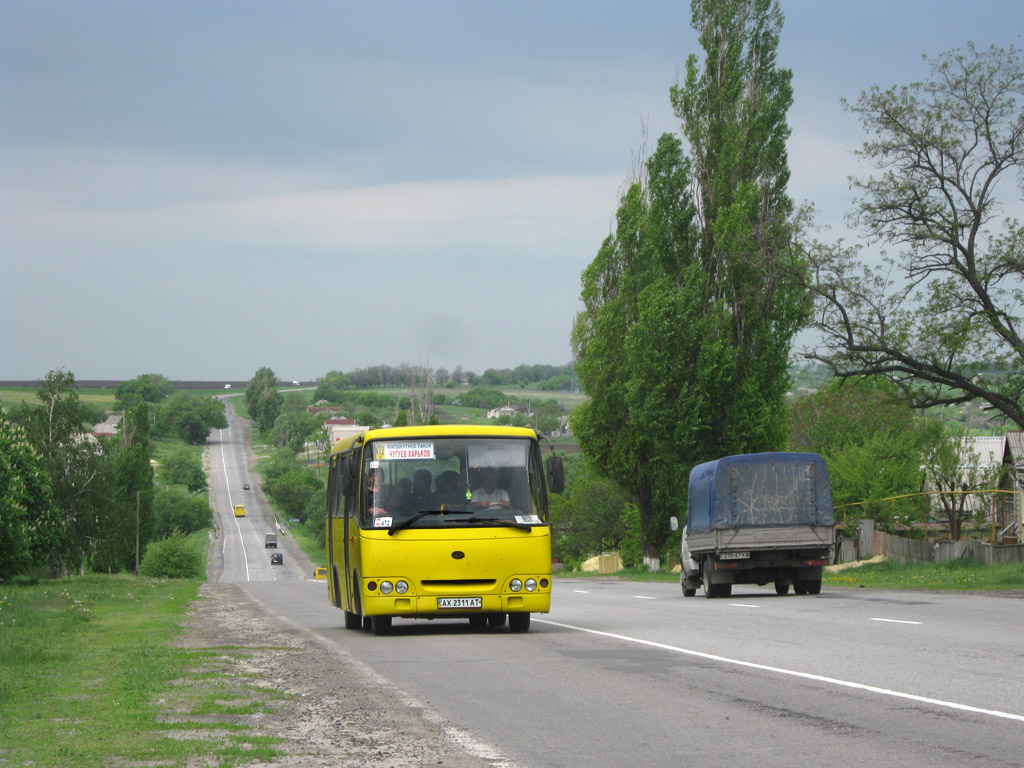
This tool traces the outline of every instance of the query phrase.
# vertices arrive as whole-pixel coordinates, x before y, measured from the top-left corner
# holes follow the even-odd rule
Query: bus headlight
[[[537,588],[537,584],[536,580],[532,578],[528,578],[525,583],[526,590],[529,592],[534,592]]]
[[[408,584],[404,581],[398,581],[395,586],[396,593],[403,595],[407,593],[408,589]]]
[[[394,588],[392,583],[389,581],[382,581],[380,585],[380,590],[382,594],[386,595],[391,594]]]
[[[523,585],[520,579],[515,578],[510,581],[510,587],[511,591],[516,592],[521,591]]]

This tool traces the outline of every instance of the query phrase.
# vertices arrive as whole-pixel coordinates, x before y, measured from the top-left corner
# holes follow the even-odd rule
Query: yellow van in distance
[[[238,504],[234,506],[234,515],[237,517],[245,517],[245,508],[244,504]]]

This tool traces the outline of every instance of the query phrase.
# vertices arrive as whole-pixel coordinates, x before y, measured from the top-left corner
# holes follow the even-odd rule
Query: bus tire
[[[518,633],[528,632],[530,624],[530,613],[509,613],[508,618],[509,628],[511,632]]]
[[[497,613],[488,615],[488,626],[495,628],[503,627],[506,622],[506,613]]]
[[[344,613],[345,617],[344,625],[346,630],[359,630],[362,626],[362,617],[355,613],[346,610]]]
[[[392,622],[392,616],[375,615],[370,617],[372,633],[377,636],[383,636],[391,634]]]

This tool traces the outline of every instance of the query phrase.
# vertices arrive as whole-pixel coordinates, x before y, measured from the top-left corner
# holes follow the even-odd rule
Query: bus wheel
[[[530,613],[510,613],[508,616],[509,628],[511,632],[521,633],[529,631],[530,621]]]
[[[504,626],[506,622],[506,613],[497,613],[488,615],[488,625],[495,628]]]
[[[362,619],[359,615],[349,611],[345,611],[345,630],[359,630],[362,626]]]
[[[390,634],[392,626],[392,616],[375,616],[377,615],[371,617],[371,627],[373,635],[381,636]]]

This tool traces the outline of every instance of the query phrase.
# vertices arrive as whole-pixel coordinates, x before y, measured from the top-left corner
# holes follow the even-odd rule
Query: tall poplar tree
[[[614,234],[607,238],[583,277],[583,311],[577,316],[572,339],[578,375],[591,399],[574,414],[573,426],[584,451],[604,473],[637,498],[645,563],[656,567],[667,532],[667,516],[685,513],[687,475],[694,464],[724,455],[781,448],[786,444],[784,395],[788,382],[788,355],[792,337],[806,319],[810,302],[798,279],[804,264],[791,245],[793,205],[785,193],[789,175],[785,144],[789,131],[785,117],[792,100],[790,71],[777,68],[775,58],[783,17],[772,0],[694,0],[692,19],[707,57],[702,71],[695,55],[688,58],[686,86],[672,88],[671,98],[692,154],[686,156],[680,138],[666,134],[620,202]]]

